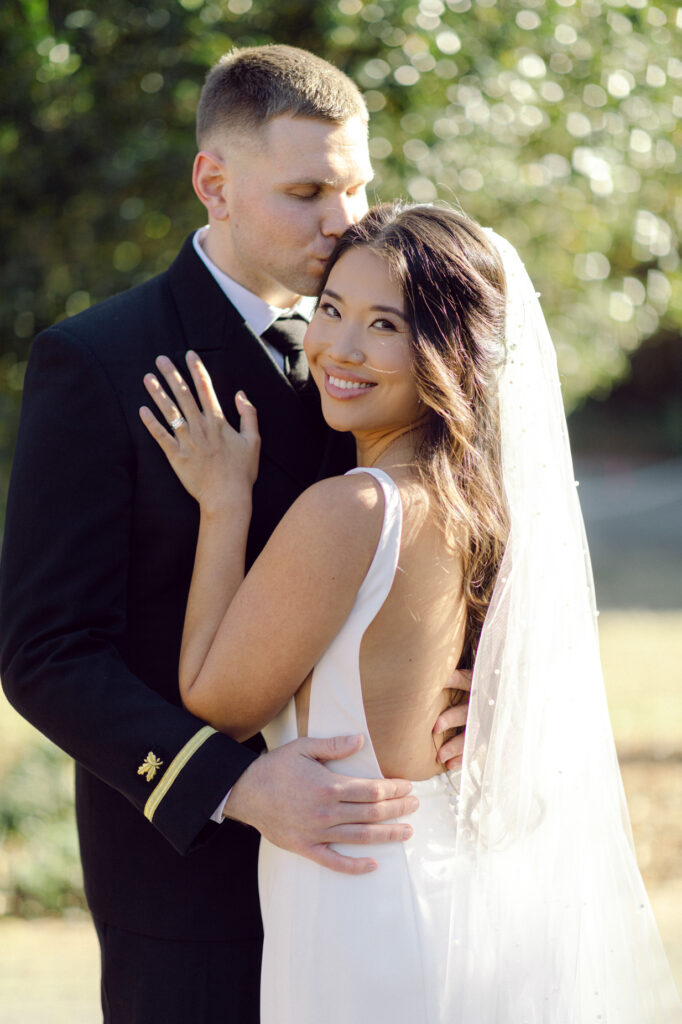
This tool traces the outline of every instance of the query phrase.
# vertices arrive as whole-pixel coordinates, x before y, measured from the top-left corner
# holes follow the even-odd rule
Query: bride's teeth
[[[368,382],[355,382],[344,379],[337,378],[329,374],[329,379],[333,386],[342,389],[365,389],[369,388],[373,385]]]

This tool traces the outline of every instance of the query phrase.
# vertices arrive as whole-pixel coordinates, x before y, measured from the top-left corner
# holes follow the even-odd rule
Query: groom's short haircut
[[[322,119],[333,123],[342,124],[355,117],[368,121],[367,108],[357,87],[344,73],[326,61],[308,51],[285,45],[274,44],[233,50],[223,56],[208,74],[200,97],[197,114],[197,142],[200,150],[215,133],[228,130],[255,132],[274,118],[284,115]]]

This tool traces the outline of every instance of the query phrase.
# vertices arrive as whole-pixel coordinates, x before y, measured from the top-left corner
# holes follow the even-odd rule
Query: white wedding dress
[[[443,950],[448,947],[454,885],[457,775],[447,772],[412,786],[420,800],[419,810],[408,818],[415,832],[410,841],[370,846],[336,846],[342,853],[375,857],[379,869],[362,877],[339,874],[261,840],[259,882],[265,936],[263,960],[261,1024],[439,1024],[438,993],[442,991]],[[313,670],[307,734],[317,737],[362,733],[366,740],[360,751],[345,760],[329,762],[329,769],[350,776],[382,778],[369,733],[363,704],[359,666],[360,645],[365,632],[389,594],[398,563],[402,526],[402,507],[398,487],[386,473],[377,469],[351,470],[370,473],[382,486],[385,504],[382,529],[376,553],[345,624]],[[263,731],[270,750],[298,737],[294,699]]]

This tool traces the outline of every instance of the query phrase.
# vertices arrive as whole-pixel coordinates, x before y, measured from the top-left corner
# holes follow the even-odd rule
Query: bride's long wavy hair
[[[467,625],[460,667],[471,667],[508,535],[508,518],[502,480],[497,379],[504,358],[505,280],[500,258],[480,227],[467,217],[447,207],[395,203],[376,206],[340,237],[327,265],[321,292],[335,263],[351,248],[367,247],[387,264],[404,295],[418,395],[427,412],[423,437],[416,453],[416,468],[432,495],[447,541],[459,549],[463,562],[463,592],[467,607]]]

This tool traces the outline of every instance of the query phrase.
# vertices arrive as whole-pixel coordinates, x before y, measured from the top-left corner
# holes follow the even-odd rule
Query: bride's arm
[[[180,376],[167,361],[158,363],[187,421],[171,437],[148,411],[140,414],[186,488],[198,499],[201,511],[199,538],[185,622],[180,667],[180,691],[187,709],[237,739],[247,738],[272,719],[296,690],[346,620],[376,548],[381,528],[383,501],[376,484],[367,476],[340,477],[314,485],[297,500],[279,525],[244,581],[245,548],[251,509],[251,488],[257,472],[258,438],[255,409],[244,399],[240,400],[241,428],[239,435],[225,421],[201,362],[187,359],[203,407],[200,413]],[[170,424],[179,412],[155,379],[146,380],[148,390]]]
[[[154,374],[147,374],[144,383],[150,395],[169,425],[181,420],[171,435],[145,406],[139,411],[144,424],[162,449],[183,485],[200,505],[200,525],[192,579],[186,612],[180,661],[180,678],[194,678],[198,674],[224,614],[244,577],[245,553],[251,514],[252,488],[257,475],[260,444],[256,411],[241,391],[234,398],[240,417],[240,431],[235,431],[225,418],[203,363],[194,353],[187,353],[187,364],[196,388],[201,408],[197,406],[183,378],[167,357],[160,356],[157,363],[175,400],[168,395]]]
[[[199,673],[184,673],[180,681],[184,705],[193,713],[239,740],[256,733],[279,712],[310,672],[346,620],[375,551],[381,528],[383,500],[371,478],[354,476],[321,481],[302,494],[282,520],[227,608]]]
[[[199,532],[192,577],[184,623],[179,668],[180,691],[183,698],[186,685],[197,677],[204,663],[225,613],[244,578],[246,542],[251,514],[251,503],[249,496],[230,505],[210,510],[201,505]]]

